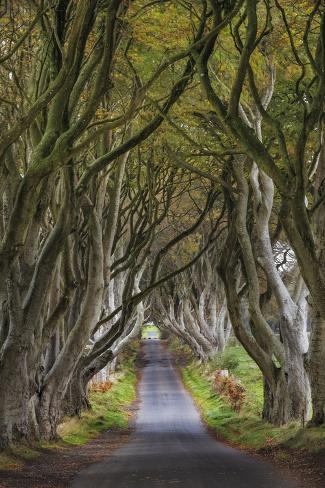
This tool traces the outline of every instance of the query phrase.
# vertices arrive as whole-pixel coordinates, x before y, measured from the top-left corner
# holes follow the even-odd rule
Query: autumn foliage
[[[97,382],[91,383],[90,388],[91,391],[94,392],[103,393],[111,389],[111,388],[113,384],[111,381],[103,381],[101,382]]]
[[[221,371],[219,369],[215,374],[214,383],[214,387],[217,393],[221,395],[226,398],[229,402],[232,409],[240,413],[245,401],[246,393],[245,388],[237,382],[235,378],[231,375],[227,376],[222,375]]]

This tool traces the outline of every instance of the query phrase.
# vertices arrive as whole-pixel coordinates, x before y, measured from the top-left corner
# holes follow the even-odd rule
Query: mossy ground
[[[242,347],[237,344],[228,347],[225,353],[216,355],[213,359],[206,364],[201,364],[195,360],[191,360],[189,364],[181,369],[184,383],[193,396],[207,425],[221,438],[235,444],[248,448],[259,449],[277,447],[306,450],[311,453],[316,453],[325,449],[325,428],[304,428],[298,423],[294,423],[280,427],[276,427],[261,420],[261,415],[263,403],[263,387],[262,376],[258,368]],[[242,411],[238,413],[231,409],[226,399],[220,396],[214,391],[213,384],[214,373],[218,369],[228,369],[246,389],[246,398]],[[179,352],[184,355],[184,349]]]
[[[82,414],[81,417],[66,418],[59,427],[58,431],[60,438],[59,442],[47,443],[39,443],[32,445],[13,445],[4,452],[0,453],[0,469],[19,469],[23,467],[26,462],[39,456],[44,448],[49,449],[63,449],[70,445],[82,445],[99,435],[100,432],[110,429],[127,429],[130,415],[127,407],[130,406],[136,397],[136,375],[134,365],[134,354],[133,356],[124,362],[116,380],[111,388],[105,392],[90,392],[90,399],[92,409]]]

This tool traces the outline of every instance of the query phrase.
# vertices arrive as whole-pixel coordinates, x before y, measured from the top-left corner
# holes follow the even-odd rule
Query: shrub
[[[227,351],[223,354],[222,361],[222,369],[226,369],[233,370],[239,367],[239,360],[238,358],[233,351]]]
[[[229,401],[231,408],[237,412],[241,410],[244,404],[246,395],[246,391],[244,387],[237,382],[233,376],[224,376],[221,371],[216,371],[215,375],[214,386],[216,392],[224,397]]]
[[[222,370],[223,369],[235,370],[239,365],[239,360],[237,356],[235,351],[234,351],[230,349],[222,353],[223,354],[218,353],[215,357],[213,361],[213,366],[218,369]]]
[[[90,391],[94,392],[103,393],[107,391],[111,388],[113,383],[110,381],[102,381],[104,382],[100,382],[92,383],[89,388],[90,390]]]

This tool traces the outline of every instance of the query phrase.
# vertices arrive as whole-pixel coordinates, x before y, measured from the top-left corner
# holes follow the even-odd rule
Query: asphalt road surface
[[[158,340],[148,340],[144,342],[144,347],[147,363],[143,370],[139,391],[141,404],[136,421],[136,428],[129,441],[105,460],[93,465],[81,472],[73,481],[72,488],[160,488],[164,487],[187,488],[297,488],[296,484],[284,478],[270,466],[214,440],[206,431],[190,396],[184,389],[178,376],[171,363],[168,353]]]

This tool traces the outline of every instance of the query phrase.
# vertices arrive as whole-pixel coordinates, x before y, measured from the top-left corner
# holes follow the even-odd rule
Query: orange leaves
[[[214,387],[217,393],[226,398],[229,402],[232,409],[238,412],[242,409],[245,400],[246,394],[245,388],[237,382],[233,376],[226,376],[219,370],[215,372]]]
[[[111,388],[113,384],[111,381],[105,381],[101,382],[95,382],[90,385],[90,391],[99,393],[103,393],[111,389]]]

